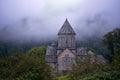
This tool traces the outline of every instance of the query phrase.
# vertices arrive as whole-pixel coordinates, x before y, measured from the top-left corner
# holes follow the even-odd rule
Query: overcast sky
[[[113,29],[117,27],[120,27],[120,0],[0,0],[0,39],[5,40],[39,40],[37,41],[42,40],[47,39],[45,40],[57,38],[57,33],[63,24],[66,18],[67,18],[77,34],[78,39],[79,38],[83,38],[85,36],[90,36],[96,34],[102,34],[102,35]]]

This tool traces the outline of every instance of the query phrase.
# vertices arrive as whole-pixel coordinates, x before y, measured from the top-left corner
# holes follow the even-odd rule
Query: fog
[[[77,39],[81,39],[90,36],[97,35],[101,36],[115,28],[120,27],[120,5],[120,0],[0,0],[0,40],[9,41],[23,41],[25,42],[33,40],[34,41],[54,40],[57,38],[57,34],[59,30],[63,24],[66,18],[67,18],[77,34]]]

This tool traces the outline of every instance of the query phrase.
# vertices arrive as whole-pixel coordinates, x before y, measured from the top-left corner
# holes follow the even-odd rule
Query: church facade
[[[52,43],[51,46],[48,46],[46,52],[46,60],[47,64],[48,64],[57,71],[68,70],[72,70],[72,65],[75,64],[76,64],[75,59],[78,57],[84,56],[84,57],[88,54],[89,54],[94,57],[95,54],[91,51],[88,51],[87,48],[80,48],[76,47],[76,40],[75,38],[76,34],[72,27],[71,26],[68,20],[66,19],[63,25],[59,31],[57,35],[58,35],[58,40],[57,47],[55,43]],[[99,55],[98,57],[102,57],[101,58],[103,57]]]

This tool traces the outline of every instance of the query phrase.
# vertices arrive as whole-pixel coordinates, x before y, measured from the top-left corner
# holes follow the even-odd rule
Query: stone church
[[[57,71],[68,70],[72,70],[72,65],[75,64],[75,59],[76,57],[85,56],[87,53],[94,57],[95,54],[91,51],[88,51],[87,48],[80,48],[76,47],[76,40],[75,38],[76,34],[72,27],[71,26],[67,19],[66,19],[63,25],[59,31],[57,35],[58,35],[58,40],[57,47],[55,43],[52,43],[51,46],[48,46],[46,52],[46,62],[53,68]],[[104,58],[100,55],[97,56],[101,59],[102,59]]]

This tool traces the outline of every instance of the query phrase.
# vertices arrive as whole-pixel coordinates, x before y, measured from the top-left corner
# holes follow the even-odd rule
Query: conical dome
[[[70,34],[71,35],[76,35],[75,31],[73,29],[69,23],[67,19],[66,19],[62,27],[58,33],[58,35]]]

